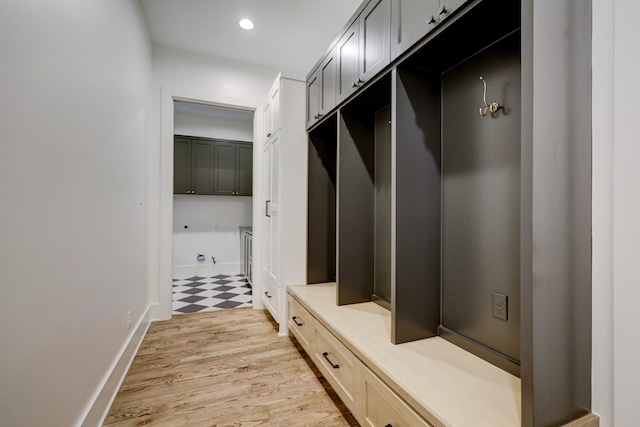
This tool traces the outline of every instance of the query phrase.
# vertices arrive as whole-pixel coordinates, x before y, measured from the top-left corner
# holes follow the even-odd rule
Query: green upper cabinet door
[[[215,195],[235,195],[236,191],[236,144],[232,142],[221,142],[217,141],[215,144]]]
[[[236,143],[236,194],[242,196],[252,196],[253,164],[253,151],[252,144],[248,144]]]
[[[213,141],[186,137],[182,136],[174,136],[174,194],[213,194]]]
[[[225,195],[235,195],[252,196],[252,177],[253,157],[252,144],[247,142],[227,141],[218,141],[207,138],[180,136],[174,136],[174,194]]]
[[[191,140],[187,138],[175,137],[174,140],[174,194],[191,194]]]
[[[227,141],[216,141],[215,146],[215,159],[214,176],[215,189],[214,194],[219,195],[227,195],[252,196],[252,181],[253,155],[252,144],[239,142]]]
[[[201,140],[195,139],[191,141],[192,161],[192,179],[191,184],[192,190],[192,194],[210,195],[214,194],[213,184],[214,142],[207,140]]]

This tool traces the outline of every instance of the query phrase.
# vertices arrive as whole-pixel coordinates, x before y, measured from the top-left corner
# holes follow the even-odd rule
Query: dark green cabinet
[[[215,145],[214,178],[215,185],[214,194],[219,195],[229,195],[248,196],[252,195],[252,171],[253,157],[252,144],[227,141],[216,141]]]
[[[210,140],[181,137],[176,136],[174,140],[174,194],[193,194],[210,195],[214,194],[213,181],[214,142]]]
[[[174,136],[174,194],[227,195],[252,196],[252,175],[253,157],[252,144],[244,142],[214,140],[214,139],[183,136]]]

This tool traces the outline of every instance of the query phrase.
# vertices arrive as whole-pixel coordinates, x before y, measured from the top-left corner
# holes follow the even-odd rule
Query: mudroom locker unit
[[[469,1],[372,0],[364,2],[309,74],[307,84],[307,120],[309,147],[307,284],[336,282],[336,305],[374,301],[391,310],[390,342],[397,344],[438,336],[521,378],[522,426],[561,426],[591,411],[591,2],[563,0]]]

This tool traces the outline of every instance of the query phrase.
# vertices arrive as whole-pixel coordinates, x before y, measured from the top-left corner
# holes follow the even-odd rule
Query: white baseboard
[[[148,306],[140,320],[134,329],[128,340],[123,346],[104,377],[93,398],[85,411],[85,415],[81,417],[79,425],[83,427],[101,427],[116,396],[142,341],[145,336],[151,321],[150,311],[150,306]]]

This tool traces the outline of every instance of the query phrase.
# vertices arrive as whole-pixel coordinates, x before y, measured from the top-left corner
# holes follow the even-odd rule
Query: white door
[[[263,184],[264,187],[263,192],[264,197],[263,206],[263,228],[264,232],[263,245],[263,272],[265,276],[278,286],[279,268],[280,238],[279,233],[279,168],[280,152],[280,133],[277,132],[266,144],[264,153]]]

